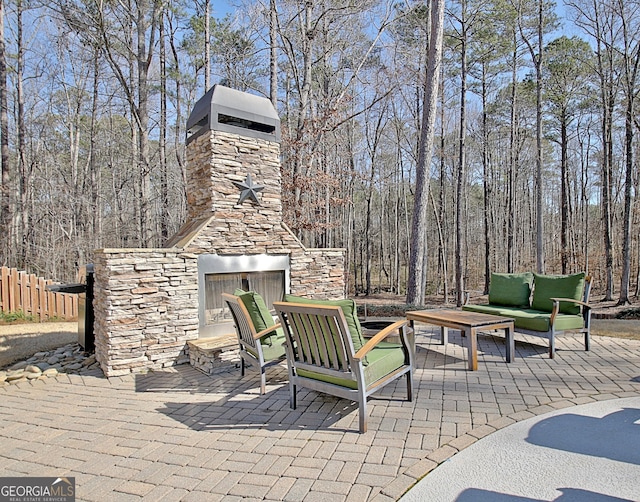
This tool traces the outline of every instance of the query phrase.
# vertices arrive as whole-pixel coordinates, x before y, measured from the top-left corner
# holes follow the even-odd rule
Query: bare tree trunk
[[[209,90],[210,86],[211,64],[211,53],[210,14],[210,0],[205,0],[204,17],[205,24],[204,31],[204,48],[205,70],[205,93]]]
[[[98,113],[99,91],[99,63],[98,54],[99,50],[94,48],[92,103],[91,111],[90,134],[90,150],[88,163],[90,190],[90,199],[89,203],[90,219],[90,236],[92,249],[99,248],[102,234],[102,215],[101,207],[99,203],[100,171],[96,161],[97,136],[96,125]]]
[[[431,202],[433,207],[436,226],[438,233],[438,238],[439,246],[442,252],[443,260],[441,264],[443,277],[443,293],[444,303],[448,304],[448,269],[446,259],[446,252],[445,254],[446,247],[442,225],[442,212],[440,212],[433,196],[433,192],[429,190]]]
[[[584,254],[583,270],[588,272],[590,268],[589,237],[590,236],[589,225],[590,221],[588,208],[589,206],[589,197],[587,191],[587,187],[589,183],[590,149],[590,134],[588,135],[587,141],[580,141],[581,146],[580,151],[583,152],[581,164],[581,183],[582,209],[583,221],[582,225],[583,229],[583,256]]]
[[[10,201],[10,176],[9,153],[8,122],[7,72],[4,21],[4,0],[0,0],[0,159],[1,165],[0,196],[0,233],[4,236],[2,240],[2,247],[0,250],[0,262],[4,265],[11,263],[11,258],[10,245],[13,240],[12,233],[11,222],[13,218]]]
[[[187,184],[186,175],[186,169],[182,154],[183,138],[179,132],[182,121],[181,106],[182,99],[181,95],[182,91],[182,84],[180,74],[181,70],[177,46],[176,48],[175,31],[171,23],[171,18],[169,18],[170,35],[169,42],[171,50],[175,74],[177,75],[175,79],[175,122],[177,125],[177,131],[174,135],[174,146],[176,161],[179,167],[182,181],[182,195],[183,201],[186,201],[186,188]]]
[[[398,141],[396,156],[395,186],[395,190],[393,218],[393,237],[394,241],[393,250],[393,273],[392,286],[396,294],[400,294],[401,281],[400,280],[400,255],[401,251],[400,232],[400,216],[402,212],[401,199],[401,191],[403,186],[402,177],[403,166],[401,149]]]
[[[487,101],[486,65],[483,61],[482,66],[481,98],[482,106],[482,154],[483,176],[483,188],[484,192],[483,211],[484,249],[484,283],[483,290],[484,294],[488,294],[489,290],[491,266],[490,265],[490,245],[491,241],[489,220],[491,211],[490,210],[491,190],[489,174],[489,160],[488,145],[489,137],[488,124]]]
[[[277,48],[277,9],[276,0],[270,0],[269,36],[270,44],[270,99],[275,109],[278,110],[278,71]]]
[[[364,244],[366,248],[365,283],[365,294],[368,295],[372,293],[371,280],[372,256],[372,243],[373,239],[371,234],[372,220],[372,201],[375,190],[374,186],[374,182],[376,175],[376,163],[379,144],[383,130],[383,118],[384,114],[382,111],[378,117],[375,128],[373,133],[374,137],[369,141],[369,152],[370,170],[367,189],[365,194],[366,200],[365,230],[364,239]]]
[[[431,0],[431,18],[424,100],[422,124],[418,160],[416,168],[416,188],[411,242],[407,299],[408,304],[424,304],[426,281],[426,263],[428,196],[429,169],[433,146],[435,121],[439,86],[440,68],[442,57],[444,14],[444,0]]]
[[[449,287],[448,264],[448,243],[444,236],[444,232],[446,209],[446,204],[445,200],[446,194],[446,188],[445,184],[446,176],[446,156],[445,111],[446,107],[444,87],[444,67],[443,65],[441,71],[440,92],[440,97],[441,101],[440,106],[440,151],[439,182],[440,190],[437,210],[434,208],[439,235],[439,249],[440,265],[442,276],[443,300],[446,305],[449,301]]]
[[[345,261],[347,265],[347,270],[345,270],[345,288],[347,292],[352,290],[351,285],[353,286],[353,290],[357,290],[357,280],[355,276],[357,272],[356,263],[356,255],[354,247],[354,235],[357,233],[354,231],[355,219],[353,204],[347,205],[346,226],[347,232],[343,241],[347,243]],[[355,173],[356,172],[353,145],[353,128],[349,123],[347,138],[347,159],[349,167],[346,194],[349,199],[353,200]],[[351,278],[348,272],[348,267],[352,267],[354,274],[353,283],[351,283]]]
[[[26,130],[24,104],[25,100],[23,84],[24,61],[23,28],[22,18],[23,10],[22,0],[18,0],[16,4],[17,10],[17,90],[17,118],[18,140],[18,153],[19,193],[17,217],[17,264],[19,268],[27,269],[28,262],[29,230],[30,217],[29,208],[30,174],[26,154]]]
[[[629,296],[629,288],[631,268],[631,233],[633,178],[634,167],[633,160],[633,147],[634,135],[633,131],[634,103],[634,96],[627,96],[627,103],[625,117],[625,142],[626,158],[624,200],[624,206],[622,226],[622,266],[619,298],[618,305],[625,305],[630,303]],[[631,89],[631,93],[635,92]]]
[[[167,162],[166,147],[167,149],[167,85],[166,54],[164,20],[164,13],[161,13],[159,23],[159,52],[160,74],[160,106],[159,159],[161,200],[160,229],[160,244],[164,245],[169,236],[168,217],[170,209],[168,183]]]
[[[622,252],[622,264],[620,294],[618,304],[623,305],[630,303],[629,292],[631,269],[631,225],[633,206],[633,175],[635,170],[634,161],[634,134],[635,100],[637,95],[636,84],[640,54],[640,43],[636,42],[632,48],[633,41],[637,34],[630,30],[630,24],[631,20],[627,18],[627,13],[622,2],[620,2],[621,9],[619,14],[621,18],[623,30],[624,54],[624,76],[626,99],[625,128],[625,179]]]
[[[600,178],[601,198],[601,215],[603,240],[605,288],[604,301],[611,301],[613,297],[613,272],[612,217],[613,185],[612,177],[613,165],[613,116],[616,103],[619,53],[616,47],[616,41],[620,33],[613,17],[612,7],[614,3],[607,4],[598,0],[585,0],[583,1],[567,1],[568,5],[572,7],[578,13],[577,22],[594,39],[596,64],[595,71],[599,80],[599,95],[601,114],[600,120],[601,150],[600,160],[601,168]]]
[[[96,20],[90,18],[90,22],[98,22],[96,27],[101,38],[101,47],[109,63],[127,98],[134,123],[132,136],[136,136],[138,143],[136,160],[138,183],[138,236],[139,246],[152,246],[153,228],[150,194],[151,172],[149,137],[149,74],[155,47],[155,41],[159,9],[159,2],[147,0],[140,0],[133,5],[117,4],[125,9],[130,29],[126,35],[126,44],[128,48],[124,48],[122,43],[118,43],[120,37],[107,31],[104,11],[99,12],[100,18]],[[129,75],[124,74],[121,67],[121,55],[116,54],[117,51],[126,51],[129,67]]]
[[[612,198],[612,181],[613,141],[612,137],[613,111],[615,100],[615,91],[613,87],[613,55],[609,53],[606,61],[603,60],[604,45],[599,37],[597,41],[598,48],[596,52],[598,60],[602,111],[602,142],[603,146],[602,165],[602,211],[606,282],[605,287],[605,300],[609,301],[613,299],[613,267],[611,202]],[[596,9],[596,22],[600,21]],[[600,29],[599,25],[596,33],[600,36]]]
[[[543,171],[543,133],[542,129],[543,121],[543,113],[542,92],[543,82],[542,69],[544,52],[543,45],[543,0],[538,0],[538,23],[537,27],[538,43],[538,55],[531,53],[535,64],[536,78],[536,266],[538,273],[545,273],[544,238],[544,228],[543,197],[544,191],[542,171]]]
[[[151,170],[149,139],[149,111],[148,107],[149,93],[149,83],[148,74],[154,47],[155,19],[156,14],[154,6],[151,23],[147,23],[146,17],[149,6],[145,0],[138,3],[137,8],[137,53],[138,87],[137,118],[139,133],[139,164],[141,175],[141,234],[142,246],[151,246],[153,232],[152,227],[151,202],[150,198]],[[149,27],[151,28],[149,47],[147,52],[146,34]]]
[[[303,43],[302,51],[303,63],[303,74],[300,91],[300,97],[298,109],[298,118],[296,131],[295,150],[293,162],[294,163],[292,177],[294,184],[294,211],[293,215],[296,223],[300,215],[301,196],[302,194],[300,186],[296,183],[296,179],[301,175],[304,155],[303,146],[303,137],[305,133],[309,111],[311,95],[312,71],[312,56],[313,42],[315,35],[312,24],[313,1],[309,0],[305,2],[304,14],[301,18],[301,30],[303,35],[302,39]]]
[[[560,123],[561,140],[561,233],[561,268],[562,274],[568,274],[568,260],[569,256],[568,243],[569,219],[569,196],[568,177],[567,154],[568,139],[567,136],[567,121],[566,114],[563,110]]]
[[[516,181],[517,173],[516,169],[517,153],[517,47],[516,34],[514,30],[513,34],[513,46],[511,76],[510,143],[507,194],[507,272],[512,273],[515,267],[516,200]]]
[[[461,26],[460,51],[460,118],[458,144],[458,166],[455,209],[456,241],[455,263],[456,283],[456,300],[457,306],[461,306],[463,302],[464,286],[464,271],[463,254],[465,250],[465,244],[463,223],[463,207],[465,200],[466,170],[466,104],[467,82],[467,43],[466,4],[463,0],[462,5],[460,22]]]

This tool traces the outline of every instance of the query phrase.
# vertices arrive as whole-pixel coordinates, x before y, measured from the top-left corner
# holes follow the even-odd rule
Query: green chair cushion
[[[489,303],[496,305],[511,306],[528,308],[530,305],[530,296],[534,278],[532,273],[526,272],[527,273],[508,274],[496,273],[492,273],[490,282],[489,293]]]
[[[254,291],[235,290],[234,294],[239,297],[245,306],[253,323],[257,333],[275,325],[275,322],[261,295]],[[284,341],[284,332],[280,329],[276,329],[274,332],[267,334],[260,339],[264,354],[266,346],[272,347],[275,343],[270,340],[271,337],[278,337],[282,338],[278,346]],[[267,359],[265,352],[265,360]],[[281,352],[284,353],[284,348]]]
[[[534,289],[531,307],[533,309],[547,312],[551,312],[553,305],[551,298],[557,297],[574,299],[581,302],[584,289],[585,273],[578,273],[578,274],[559,276],[561,275],[544,275],[534,274]],[[579,305],[568,302],[560,302],[560,313],[575,315],[580,314],[581,310]]]
[[[350,299],[332,300],[321,300],[285,294],[284,299],[285,302],[322,305],[337,306],[341,307],[348,326],[355,352],[357,352],[366,342],[362,334],[362,330],[357,315],[357,308],[354,300]]]
[[[369,361],[368,365],[364,367],[364,373],[365,385],[368,387],[382,378],[405,365],[405,352],[400,344],[385,342],[380,342],[377,346],[370,351],[367,356]],[[313,379],[352,389],[357,389],[357,381],[349,379],[330,376],[307,370],[298,369],[299,376]]]
[[[263,356],[265,362],[280,359],[285,356],[285,350],[284,346],[285,338],[284,332],[279,328],[275,331],[276,335],[267,335],[260,338]],[[258,358],[257,352],[252,348],[248,346],[245,346],[247,351],[251,353],[254,357]]]

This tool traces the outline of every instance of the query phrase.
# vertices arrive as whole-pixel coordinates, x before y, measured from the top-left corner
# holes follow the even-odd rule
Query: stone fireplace
[[[322,298],[345,297],[344,249],[311,249],[304,247],[282,221],[279,119],[269,100],[217,85],[211,88],[195,106],[187,123],[187,220],[179,232],[162,249],[103,249],[95,251],[95,315],[96,357],[107,377],[189,362],[188,342],[204,337],[213,339],[234,331],[219,297],[220,292],[233,292],[237,287],[259,291],[271,303],[285,292]]]

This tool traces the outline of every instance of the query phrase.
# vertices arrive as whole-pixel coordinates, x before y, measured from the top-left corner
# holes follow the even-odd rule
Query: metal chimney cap
[[[233,133],[244,136],[280,142],[280,120],[276,111],[269,99],[216,84],[201,98],[196,103],[187,121],[187,144],[205,131],[214,130]]]

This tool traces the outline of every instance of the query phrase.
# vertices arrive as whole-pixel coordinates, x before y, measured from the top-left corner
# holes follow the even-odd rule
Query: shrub
[[[5,324],[20,323],[26,323],[35,322],[34,316],[30,314],[26,314],[22,311],[8,312],[0,311],[0,322]]]
[[[636,307],[635,307],[624,310],[622,310],[617,316],[617,318],[622,319],[640,319],[640,308]]]
[[[362,304],[357,304],[358,314],[361,317],[365,317],[365,311],[367,317],[405,317],[407,311],[421,310],[429,307],[422,306],[401,304],[375,305],[368,305],[364,303]]]

